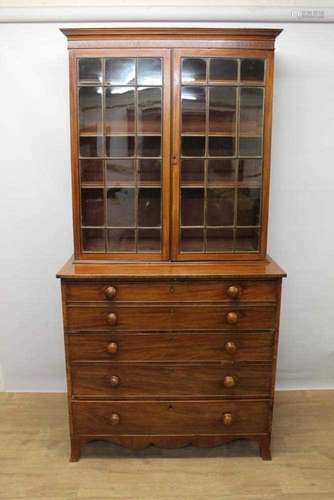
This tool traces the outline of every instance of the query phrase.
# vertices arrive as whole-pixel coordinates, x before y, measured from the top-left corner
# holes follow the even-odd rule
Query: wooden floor
[[[65,396],[61,394],[0,394],[0,499],[59,500],[75,499],[172,500],[334,500],[334,391],[278,392],[273,429],[273,462],[263,462],[259,457],[256,445],[248,442],[235,442],[210,450],[188,448],[180,450],[162,450],[154,448],[134,452],[106,443],[91,443],[85,448],[81,461],[77,463],[69,463],[66,404]]]

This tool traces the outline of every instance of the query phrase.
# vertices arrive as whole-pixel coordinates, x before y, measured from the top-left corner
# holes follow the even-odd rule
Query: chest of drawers
[[[69,262],[59,274],[62,282],[63,307],[72,452],[71,459],[78,460],[82,444],[92,440],[101,439],[138,449],[153,444],[170,447],[184,446],[188,444],[199,446],[214,446],[233,439],[248,438],[259,442],[262,459],[270,459],[270,442],[278,335],[281,283],[284,273],[272,260],[259,263],[202,264],[196,267],[178,264],[152,265],[145,267],[125,264],[91,265],[80,266]]]

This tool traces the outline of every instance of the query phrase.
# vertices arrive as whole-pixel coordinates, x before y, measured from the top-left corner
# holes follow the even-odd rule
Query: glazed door
[[[169,258],[169,209],[170,159],[170,51],[163,49],[111,49],[107,50],[76,50],[71,52],[72,124],[72,145],[75,241],[75,254],[78,259],[160,260]]]
[[[174,90],[173,183],[173,259],[181,260],[259,259],[264,257],[266,250],[266,215],[268,207],[271,98],[272,55],[263,51],[241,51],[222,49],[179,49],[175,51],[174,70]]]

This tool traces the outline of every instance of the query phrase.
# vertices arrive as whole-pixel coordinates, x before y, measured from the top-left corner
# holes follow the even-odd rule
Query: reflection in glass
[[[106,182],[108,186],[117,185],[127,184],[134,185],[135,179],[135,173],[134,160],[126,159],[115,159],[106,161]]]
[[[107,156],[112,157],[130,157],[134,156],[134,136],[107,136],[106,139],[106,150]]]
[[[80,87],[79,92],[79,125],[80,135],[89,134],[102,134],[102,87],[97,87],[91,86],[89,87]]]
[[[161,180],[161,160],[155,159],[142,159],[138,161],[138,181],[139,185],[144,184],[148,185],[151,184],[160,184]]]
[[[83,226],[100,226],[104,225],[104,202],[103,189],[86,189],[81,189],[81,220]]]
[[[93,82],[102,83],[102,60],[98,58],[80,58],[78,61],[78,78],[80,83],[87,82]]]
[[[117,85],[124,85],[131,84],[135,82],[135,59],[127,58],[111,58],[105,60],[105,81],[112,84]]]
[[[138,69],[137,81],[138,85],[162,85],[161,58],[138,58],[138,66],[137,71]]]
[[[217,183],[217,184],[225,182],[233,182],[236,180],[237,160],[225,159],[209,159],[208,162],[208,185],[213,184]]]
[[[261,182],[262,172],[262,159],[240,159],[239,162],[238,177],[238,181],[242,182],[243,181],[252,182],[257,184],[260,186]]]
[[[114,226],[118,227],[125,226],[130,226],[130,227],[135,225],[135,190],[130,188],[116,188],[114,189],[108,189],[107,194],[107,224],[110,226]]]
[[[259,229],[255,228],[236,228],[236,232],[235,251],[258,251],[259,247]]]
[[[135,129],[134,124],[135,109],[134,108],[135,98],[134,87],[108,87],[105,92],[105,113],[104,117],[105,123],[105,134],[122,133],[133,133]]]
[[[203,229],[197,228],[192,228],[190,229],[181,229],[181,252],[202,252],[204,247]]]
[[[155,227],[160,226],[161,222],[160,212],[161,202],[161,198],[160,189],[148,188],[139,189],[138,196],[138,226],[143,227]]]
[[[240,88],[240,135],[254,136],[258,136],[262,134],[263,122],[263,88],[249,87]]]
[[[190,83],[200,81],[206,81],[206,60],[198,58],[184,58],[182,61],[182,83]]]
[[[161,136],[137,136],[137,155],[143,157],[161,157]]]
[[[210,75],[209,79],[213,81],[237,80],[238,76],[238,65],[237,60],[224,58],[211,58],[210,63]]]
[[[240,137],[239,140],[239,155],[242,156],[261,156],[262,154],[262,138],[260,137]]]
[[[183,157],[184,156],[192,156],[197,157],[204,156],[205,152],[205,137],[203,136],[185,136],[183,137],[182,138],[181,149]]]
[[[138,87],[138,117],[137,128],[139,133],[161,133],[161,115],[162,111],[161,88],[159,87]]]
[[[259,224],[260,218],[260,189],[256,188],[243,188],[237,190],[237,225],[242,226],[254,226]]]
[[[103,160],[91,159],[89,160],[80,160],[80,167],[81,185],[86,185],[103,184],[104,177],[103,174]]]
[[[198,226],[203,225],[204,219],[204,188],[186,188],[181,190],[181,225],[186,226]]]
[[[218,86],[210,88],[209,113],[209,130],[212,132],[222,132],[230,134],[235,134],[236,122],[236,87],[228,87]]]
[[[181,185],[196,183],[200,184],[204,182],[204,160],[196,159],[182,159],[181,164]]]
[[[204,133],[205,131],[206,112],[205,111],[206,93],[204,87],[192,87],[188,86],[182,88],[182,92],[181,96],[182,102],[182,132],[200,132]]]
[[[240,79],[246,81],[264,81],[264,59],[245,59],[241,61],[241,74]]]
[[[161,239],[160,234],[160,229],[138,229],[138,252],[160,252],[160,243]]]
[[[235,137],[228,137],[211,136],[209,139],[209,156],[233,156],[235,149]]]
[[[105,252],[105,229],[85,228],[81,230],[82,236],[82,251],[93,252]]]
[[[80,155],[82,158],[93,157],[99,157],[103,156],[103,136],[93,136],[91,137],[85,136],[80,137],[79,144],[80,151]]]
[[[209,188],[207,191],[207,226],[226,226],[233,225],[234,219],[234,194],[235,190],[231,188],[219,189]]]
[[[135,230],[133,229],[121,228],[123,229],[107,229],[107,252],[135,252]]]
[[[224,252],[233,251],[234,244],[234,240],[233,229],[227,228],[207,228],[207,252]]]

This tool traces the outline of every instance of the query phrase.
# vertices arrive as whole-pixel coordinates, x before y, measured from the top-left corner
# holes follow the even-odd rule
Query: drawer
[[[70,302],[104,301],[121,302],[131,301],[138,302],[208,302],[223,301],[236,302],[241,301],[276,302],[277,294],[277,283],[273,280],[231,280],[209,281],[202,281],[137,282],[122,282],[74,283],[66,284],[66,300]]]
[[[139,333],[135,335],[130,333],[96,334],[75,334],[68,337],[70,357],[71,361],[181,361],[208,361],[212,360],[255,361],[268,361],[272,360],[273,338],[273,333],[251,333],[228,333],[224,334],[218,333]]]
[[[100,402],[88,402],[78,401],[72,403],[72,411],[75,433],[83,435],[166,435],[170,434],[177,435],[222,435],[226,434],[245,435],[268,432],[270,411],[269,403],[265,401],[242,401],[232,400],[219,402],[215,401],[179,401],[125,402],[116,401]]]
[[[71,367],[73,396],[80,397],[97,397],[120,398],[154,397],[223,396],[265,396],[270,394],[272,369],[271,364],[234,365],[230,363],[224,364],[211,364],[189,363],[185,364],[165,363],[161,364],[157,363],[73,363]]]
[[[256,329],[267,330],[275,327],[275,306],[249,306],[232,308],[227,306],[164,306],[141,305],[136,307],[118,306],[108,306],[68,305],[66,313],[66,324],[68,330],[93,330],[100,329],[117,331],[118,330],[177,330],[224,329],[231,330]]]

